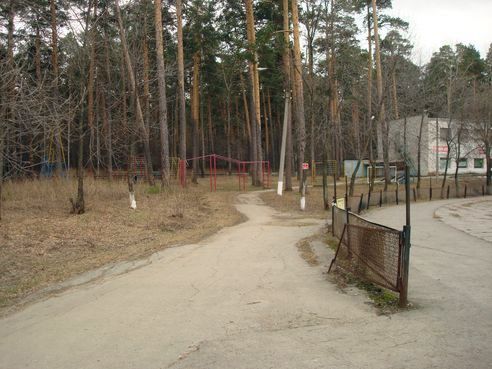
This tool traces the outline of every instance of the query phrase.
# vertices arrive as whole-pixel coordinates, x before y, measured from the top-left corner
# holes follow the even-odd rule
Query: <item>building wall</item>
[[[454,173],[457,165],[456,160],[458,152],[456,143],[456,130],[459,122],[452,122],[450,128],[448,119],[438,118],[433,118],[429,120],[429,153],[428,157],[429,171],[432,174],[436,174],[436,169],[438,174],[444,174],[447,153],[448,149],[446,140],[444,136],[444,129],[451,133],[451,142],[450,161],[448,164],[448,173]],[[462,163],[463,167],[458,169],[458,173],[465,173],[486,174],[486,164],[485,155],[478,142],[474,140],[472,134],[467,138],[463,138],[460,148],[460,156],[463,160]],[[481,163],[482,167],[475,167]]]
[[[404,145],[405,141],[405,123],[406,125],[406,130],[407,152],[410,160],[411,172],[415,175],[417,171],[418,145],[420,127],[422,123],[421,157],[421,175],[427,175],[428,171],[429,133],[429,126],[427,116],[413,116],[405,119],[394,120],[389,122],[389,161],[403,161],[405,149]],[[381,152],[379,159],[381,162],[383,159],[382,154]],[[381,142],[381,136],[378,137],[378,142]]]
[[[460,123],[452,122],[450,127],[447,119],[437,118],[439,119],[419,116],[414,116],[406,119],[407,150],[411,167],[411,174],[416,176],[418,163],[418,147],[420,126],[422,123],[421,157],[421,175],[437,174],[443,174],[445,169],[445,161],[448,149],[443,129],[447,129],[453,139],[452,140],[450,155],[450,161],[448,164],[448,173],[454,173],[456,169],[457,145],[454,145],[457,126]],[[460,148],[460,155],[463,167],[458,169],[458,173],[468,173],[485,174],[486,170],[485,155],[478,142],[473,139],[472,133],[468,139],[463,139]],[[404,160],[404,150],[405,119],[400,119],[389,122],[389,157],[390,161],[397,161]],[[380,151],[378,160],[383,161],[382,153]],[[382,142],[380,132],[378,132],[378,142]],[[478,168],[475,167],[482,162],[482,167]]]

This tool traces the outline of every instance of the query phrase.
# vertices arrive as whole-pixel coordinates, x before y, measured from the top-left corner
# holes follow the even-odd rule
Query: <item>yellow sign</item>
[[[341,209],[345,209],[345,198],[338,198],[336,201],[336,206]]]

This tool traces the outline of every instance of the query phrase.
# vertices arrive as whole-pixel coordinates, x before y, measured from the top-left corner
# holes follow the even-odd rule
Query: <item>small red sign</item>
[[[448,151],[448,147],[446,146],[433,146],[432,151],[434,153],[447,153]]]
[[[309,169],[309,163],[302,163],[302,169],[305,170]]]

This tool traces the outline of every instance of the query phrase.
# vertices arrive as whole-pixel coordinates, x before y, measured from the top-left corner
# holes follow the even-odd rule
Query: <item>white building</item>
[[[421,167],[421,175],[443,174],[447,163],[448,169],[448,174],[454,173],[458,164],[458,173],[467,173],[486,174],[486,158],[482,143],[478,140],[472,125],[454,121],[450,122],[446,119],[415,116],[406,119],[406,130],[404,119],[389,122],[389,162],[404,160],[404,144],[406,131],[407,150],[412,172],[416,175],[418,159],[420,132],[422,137],[420,141]],[[380,130],[378,130],[378,152],[379,162],[383,159]],[[449,148],[449,162],[445,162]],[[458,146],[458,134],[460,130],[460,143]]]

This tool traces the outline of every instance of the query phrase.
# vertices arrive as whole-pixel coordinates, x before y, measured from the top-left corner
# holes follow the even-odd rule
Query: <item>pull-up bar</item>
[[[210,192],[215,192],[217,189],[217,159],[231,163],[236,164],[239,189],[245,191],[246,189],[247,165],[257,164],[262,166],[262,182],[265,188],[269,188],[270,186],[271,169],[269,161],[244,161],[215,154],[210,154],[201,156],[185,159],[187,160],[179,160],[178,167],[178,177],[181,187],[186,187],[186,172],[189,161],[200,160],[204,161],[208,159],[209,165]]]

